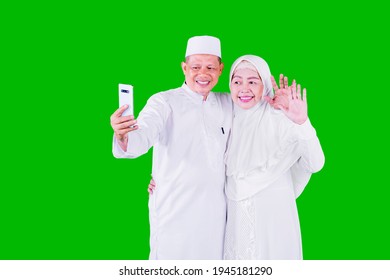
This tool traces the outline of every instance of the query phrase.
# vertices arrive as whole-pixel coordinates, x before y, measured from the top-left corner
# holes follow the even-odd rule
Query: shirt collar
[[[182,86],[183,90],[187,93],[190,98],[196,102],[203,102],[203,95],[202,95],[191,90],[185,82],[184,82]],[[213,92],[210,92],[207,97],[206,102],[210,102],[216,99]]]

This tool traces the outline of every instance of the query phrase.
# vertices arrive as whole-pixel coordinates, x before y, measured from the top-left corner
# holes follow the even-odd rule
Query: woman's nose
[[[244,82],[242,85],[242,91],[246,92],[249,91],[249,84]]]

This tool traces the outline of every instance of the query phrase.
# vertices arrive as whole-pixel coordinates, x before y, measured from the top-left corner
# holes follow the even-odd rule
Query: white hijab
[[[247,110],[242,109],[236,104],[234,108],[235,112],[232,131],[228,148],[226,162],[228,182],[226,189],[226,193],[229,198],[233,200],[242,200],[254,195],[274,182],[284,173],[291,168],[296,197],[302,192],[308,181],[311,174],[299,169],[296,164],[302,152],[298,139],[298,125],[289,120],[280,110],[275,110],[264,100],[264,96],[273,96],[270,78],[271,74],[268,65],[262,58],[251,55],[246,55],[239,58],[233,63],[230,73],[230,82],[238,65],[243,61],[248,61],[254,65],[261,78],[264,85],[262,97],[259,103]]]

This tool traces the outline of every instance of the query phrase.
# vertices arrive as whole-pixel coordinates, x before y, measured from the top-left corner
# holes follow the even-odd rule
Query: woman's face
[[[250,109],[260,101],[262,96],[264,86],[260,77],[257,71],[247,68],[237,69],[233,75],[230,85],[231,95],[233,102],[239,106],[243,109]]]
[[[220,63],[218,57],[213,55],[196,54],[198,55],[190,55],[186,60],[186,62],[182,62],[182,67],[185,77],[186,83],[191,90],[200,94],[204,96],[209,94],[209,93],[217,83],[223,69],[223,63]]]

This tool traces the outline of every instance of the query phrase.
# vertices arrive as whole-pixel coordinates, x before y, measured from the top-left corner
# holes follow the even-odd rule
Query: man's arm
[[[137,120],[133,120],[137,125],[135,129],[129,131],[123,138],[117,137],[118,133],[114,133],[113,146],[113,153],[116,158],[135,158],[145,153],[155,144],[163,130],[167,119],[170,113],[170,108],[167,103],[161,95],[162,94],[155,94],[150,98],[145,106],[140,113]]]
[[[136,124],[137,121],[136,121],[132,115],[128,116],[122,116],[123,112],[128,108],[128,105],[124,105],[118,109],[111,115],[110,120],[111,125],[114,131],[114,136],[117,141],[117,143],[124,152],[128,151],[127,150],[128,136],[127,138],[128,133],[139,128]]]

